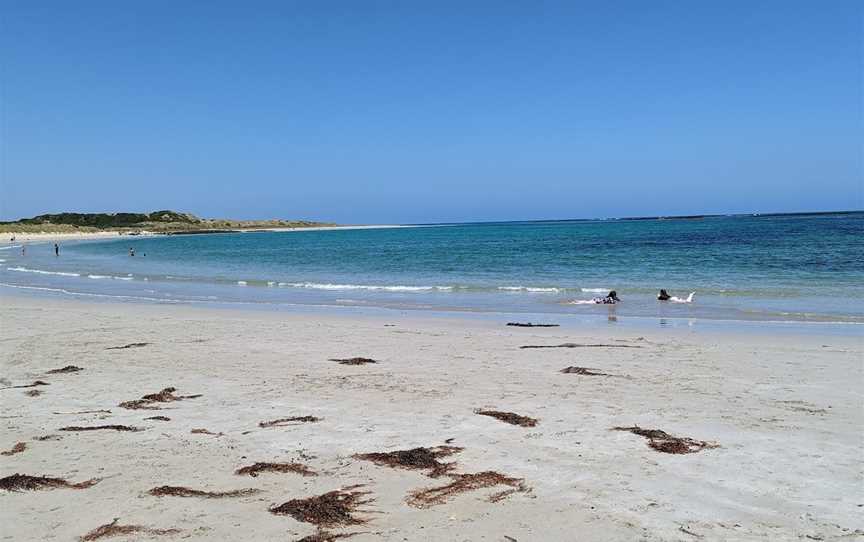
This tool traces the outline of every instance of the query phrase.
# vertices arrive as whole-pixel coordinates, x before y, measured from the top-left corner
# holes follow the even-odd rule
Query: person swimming
[[[604,297],[595,297],[590,300],[573,300],[565,303],[567,304],[576,305],[602,304],[607,305],[613,305],[622,301],[617,295],[616,291],[612,290]]]
[[[661,289],[659,295],[658,293],[657,299],[661,301],[668,301],[674,303],[692,303],[696,292],[691,292],[687,298],[681,298],[674,296],[670,296],[665,289]]]
[[[618,297],[616,291],[612,290],[604,297],[596,297],[591,300],[596,304],[616,304],[621,301]]]

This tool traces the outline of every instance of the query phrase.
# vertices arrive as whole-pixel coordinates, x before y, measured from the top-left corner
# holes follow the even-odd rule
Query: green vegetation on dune
[[[167,210],[148,213],[71,213],[45,214],[12,222],[0,223],[0,232],[33,233],[39,232],[60,233],[107,231],[134,231],[143,230],[162,233],[223,230],[314,227],[319,226],[332,226],[336,224],[322,222],[275,220],[247,221],[222,219],[203,219],[191,214]]]

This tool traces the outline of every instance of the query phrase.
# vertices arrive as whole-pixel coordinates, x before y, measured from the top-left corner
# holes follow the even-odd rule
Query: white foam
[[[93,279],[110,279],[114,277],[104,275],[90,274],[89,273],[88,278]]]
[[[522,291],[534,293],[558,293],[562,291],[562,288],[550,287],[536,287],[514,286],[507,286],[503,287],[498,287],[499,290],[508,291]]]
[[[449,286],[425,286],[375,285],[340,284],[324,283],[312,283],[308,282],[302,283],[290,283],[278,282],[279,287],[286,287],[303,288],[325,290],[358,290],[381,291],[404,292],[427,291],[448,291],[453,289]]]
[[[607,293],[611,290],[607,288],[580,288],[581,291],[587,293]]]
[[[238,280],[236,283],[240,286],[247,286],[247,281]]]
[[[272,287],[276,285],[277,284],[273,281],[268,281],[267,283],[268,287]]]
[[[76,296],[117,299],[129,299],[145,301],[150,301],[162,303],[181,303],[182,301],[169,300],[165,299],[140,296],[119,295],[115,295],[91,293],[70,291],[62,288],[57,288],[17,285],[4,283],[0,283],[0,286],[17,289],[46,291],[60,293]]]
[[[64,272],[54,271],[48,271],[36,269],[32,269],[23,267],[10,267],[6,269],[10,271],[25,272],[48,275],[69,276],[80,276],[79,273]]]

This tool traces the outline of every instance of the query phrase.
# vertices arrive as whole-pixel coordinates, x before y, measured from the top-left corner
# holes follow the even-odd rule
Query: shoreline
[[[269,228],[210,230],[191,231],[181,230],[164,232],[141,230],[134,233],[122,231],[68,232],[0,232],[4,241],[12,244],[39,242],[78,241],[117,238],[138,238],[167,236],[179,234],[186,235],[206,235],[220,233],[290,232],[309,231],[384,229],[422,227],[409,225],[383,225],[358,225]],[[9,241],[13,236],[15,239],[14,243]]]
[[[499,321],[417,317],[414,313],[371,316],[219,310],[201,307],[84,302],[5,297],[1,298],[3,388],[45,381],[40,387],[0,390],[4,404],[0,450],[24,442],[25,450],[2,459],[3,472],[62,477],[73,482],[99,478],[91,488],[5,493],[3,516],[26,520],[5,522],[5,534],[17,540],[72,539],[120,517],[119,524],[181,530],[177,536],[192,540],[298,540],[315,532],[312,524],[267,512],[271,506],[361,484],[370,502],[355,514],[364,523],[330,528],[360,542],[416,540],[569,540],[577,530],[581,541],[688,540],[695,535],[707,540],[829,539],[864,535],[860,506],[862,342],[860,337],[690,333],[684,329],[635,330],[621,327],[512,328]],[[416,507],[409,496],[454,481],[448,476],[432,478],[425,471],[378,466],[355,455],[446,445],[459,448],[445,459],[456,474],[499,473],[513,485],[479,486]],[[611,428],[635,426],[660,430],[709,445],[683,456],[659,452],[643,437]],[[164,484],[204,491],[255,490],[225,499],[157,497],[147,492]],[[168,387],[189,399],[153,405],[161,411],[123,409],[119,404]],[[318,475],[271,472],[253,478],[234,473],[254,462],[298,463]],[[500,410],[536,419],[536,427],[518,427],[475,413],[476,409]],[[124,425],[139,431],[58,431],[66,426]],[[291,416],[313,416],[316,421],[269,427],[258,424]],[[351,366],[329,360],[358,356],[375,359],[376,364]],[[561,373],[568,366],[584,367],[607,376]],[[525,345],[555,346],[565,343],[587,347],[524,349]],[[70,364],[81,372],[48,374]]]
[[[238,301],[164,299],[67,291],[50,288],[14,285],[0,283],[0,301],[4,298],[65,303],[93,303],[99,305],[130,305],[138,307],[183,307],[223,313],[252,314],[304,314],[315,316],[345,318],[376,318],[409,317],[419,320],[439,321],[446,320],[470,323],[513,321],[540,323],[554,321],[561,329],[586,328],[600,331],[620,329],[635,332],[647,332],[661,330],[695,333],[785,336],[793,334],[858,337],[864,333],[864,322],[852,321],[730,319],[684,316],[631,315],[610,317],[591,313],[555,313],[519,312],[500,310],[468,310],[414,308],[410,309],[386,306],[313,303],[273,303]]]

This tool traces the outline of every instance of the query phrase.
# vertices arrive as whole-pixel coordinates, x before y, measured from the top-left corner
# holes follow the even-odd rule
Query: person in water
[[[133,257],[135,256],[135,253],[134,248],[130,247],[129,250],[129,255]]]
[[[691,292],[687,298],[680,298],[675,296],[671,296],[667,293],[665,289],[661,289],[657,299],[661,301],[668,301],[674,303],[692,303],[696,292]]]
[[[55,256],[59,256],[59,246],[56,242],[54,245]]]
[[[599,304],[616,304],[621,301],[617,296],[617,292],[613,290],[608,293],[606,297],[596,297],[593,299],[594,303]]]

